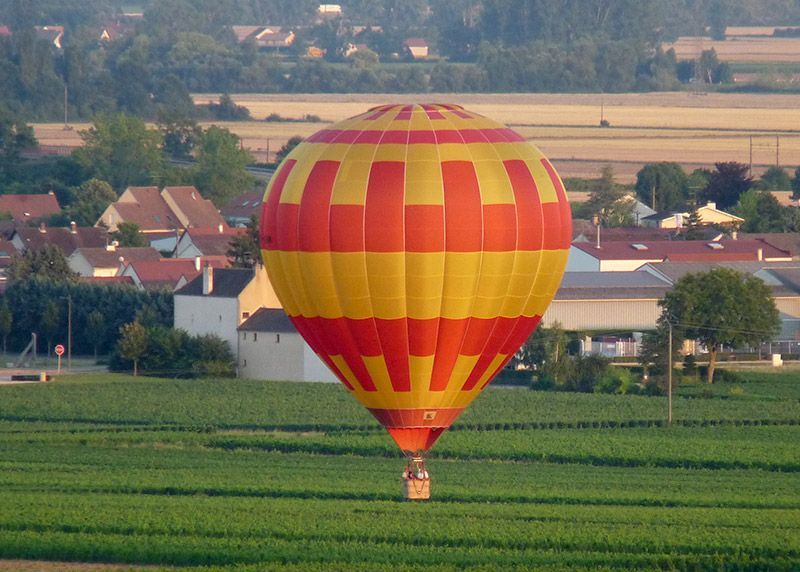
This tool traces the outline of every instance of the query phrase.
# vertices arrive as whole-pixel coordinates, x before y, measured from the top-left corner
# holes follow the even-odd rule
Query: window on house
[[[242,320],[246,320],[250,316],[250,312],[242,312]]]
[[[247,337],[247,333],[245,332],[243,332],[242,335],[242,339],[246,341]]]
[[[247,361],[245,358],[243,361],[243,367],[247,367]]]
[[[221,323],[222,319],[222,317],[220,314],[219,316],[219,320]]]
[[[257,341],[257,332],[254,332],[253,335],[253,340],[254,342]]]
[[[280,343],[280,334],[276,334],[276,343]]]

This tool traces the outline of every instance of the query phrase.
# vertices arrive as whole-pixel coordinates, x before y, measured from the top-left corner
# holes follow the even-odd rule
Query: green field
[[[415,505],[401,502],[399,474],[403,465],[389,438],[340,386],[243,381],[158,380],[105,375],[65,378],[53,384],[0,386],[0,570],[13,570],[17,560],[119,563],[151,569],[244,570],[471,570],[519,569],[798,570],[800,561],[800,375],[746,374],[742,383],[681,388],[675,402],[675,425],[664,425],[665,398],[533,392],[525,389],[490,388],[437,444],[431,462],[434,501]]]

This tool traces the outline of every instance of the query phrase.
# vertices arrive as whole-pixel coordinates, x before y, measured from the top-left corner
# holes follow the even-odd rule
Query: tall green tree
[[[751,189],[741,195],[737,204],[732,210],[737,215],[746,220],[740,228],[745,232],[755,233],[778,232],[787,232],[790,220],[789,213],[784,211],[795,207],[782,207],[775,196],[768,192]]]
[[[231,198],[251,189],[254,183],[254,178],[246,170],[247,165],[253,161],[249,152],[242,148],[238,137],[226,129],[212,125],[203,134],[197,148],[197,163],[195,173],[195,184],[205,198],[210,200],[219,207],[227,203]]]
[[[296,146],[302,143],[303,139],[301,136],[291,136],[287,141],[276,153],[275,162],[276,164],[280,164],[291,152]]]
[[[118,198],[110,186],[107,182],[97,179],[92,178],[84,183],[73,192],[73,201],[69,206],[68,211],[68,215],[72,221],[75,221],[78,226],[93,226],[98,220],[107,207]]]
[[[232,262],[232,266],[236,268],[253,268],[257,263],[261,265],[261,256],[259,244],[259,222],[256,215],[252,215],[246,226],[246,231],[238,235],[231,240],[229,249],[226,254]]]
[[[800,167],[797,167],[794,172],[794,175],[791,180],[791,190],[793,191],[792,198],[796,200],[796,199],[800,199]]]
[[[5,356],[7,352],[7,339],[12,330],[13,324],[13,314],[5,299],[0,307],[0,335],[2,335],[3,341],[3,355]]]
[[[124,247],[141,247],[150,246],[145,236],[140,232],[140,228],[138,224],[130,222],[124,222],[119,224],[116,232],[112,233],[112,237],[119,242],[119,246]]]
[[[760,176],[759,187],[768,190],[785,191],[791,189],[791,180],[786,170],[778,166],[771,166]]]
[[[687,339],[694,339],[704,345],[709,354],[707,383],[713,382],[718,353],[723,345],[737,347],[745,345],[755,345],[771,339],[780,329],[779,314],[769,288],[765,283],[755,276],[742,274],[732,269],[720,267],[706,272],[688,274],[681,278],[659,303],[662,309],[662,320],[671,320]]]
[[[633,211],[636,203],[628,196],[627,192],[622,186],[615,184],[613,169],[609,164],[602,168],[601,177],[595,182],[585,208],[605,226],[614,227],[632,225],[634,220]]]
[[[45,306],[39,321],[39,333],[47,341],[47,355],[50,356],[52,347],[52,343],[59,330],[61,313],[58,305],[54,300],[49,300]]]
[[[657,211],[667,211],[681,208],[686,204],[688,197],[689,178],[678,163],[661,162],[663,163],[646,164],[638,173],[635,190],[639,200]]]
[[[77,280],[77,274],[70,269],[62,250],[57,245],[47,245],[37,250],[27,250],[22,253],[14,254],[6,271],[6,276],[10,282],[16,282],[35,277],[60,281],[73,281]]]
[[[107,335],[107,330],[106,319],[103,313],[97,310],[93,310],[86,316],[86,337],[91,344],[93,349],[95,362],[97,361],[98,349],[105,339]]]
[[[147,350],[148,342],[146,329],[137,321],[123,325],[120,330],[120,337],[117,346],[118,351],[121,356],[129,361],[133,362],[133,375],[138,376],[138,365],[140,360]]]
[[[715,170],[711,172],[707,186],[700,192],[701,200],[715,202],[718,208],[723,209],[730,208],[738,202],[740,196],[752,187],[753,180],[748,174],[749,169],[747,165],[735,162],[721,162],[715,164]]]
[[[16,176],[20,167],[20,155],[23,150],[36,146],[37,142],[31,127],[18,117],[0,108],[0,183],[6,183]]]
[[[163,159],[161,151],[162,139],[159,131],[147,128],[143,120],[120,113],[112,115],[97,115],[91,128],[80,133],[84,146],[78,149],[74,153],[79,162],[93,173],[95,177],[109,182],[117,193],[124,191],[128,186],[145,185],[157,180],[163,170]]]

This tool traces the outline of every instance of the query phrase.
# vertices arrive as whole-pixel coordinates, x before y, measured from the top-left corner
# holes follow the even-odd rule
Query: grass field
[[[724,94],[697,95],[688,93],[625,94],[581,94],[563,95],[541,94],[484,94],[356,95],[327,94],[305,95],[234,95],[236,102],[249,108],[255,121],[222,124],[236,133],[259,160],[274,159],[275,152],[293,135],[308,136],[332,122],[360,113],[373,106],[390,101],[451,101],[512,126],[542,149],[564,177],[595,177],[605,163],[613,165],[621,182],[631,182],[644,162],[675,161],[690,169],[709,166],[718,161],[750,162],[750,136],[754,137],[753,154],[754,172],[759,173],[777,161],[792,168],[800,163],[800,95]],[[73,130],[64,130],[62,124],[36,124],[36,136],[43,145],[72,147],[80,144],[79,131],[89,124],[75,124]],[[320,116],[321,122],[265,122],[260,120],[272,113],[295,120],[309,114]],[[611,128],[599,129],[601,100]],[[195,95],[197,103],[215,100],[216,94]]]
[[[525,389],[490,388],[437,444],[430,465],[434,500],[420,505],[401,502],[399,475],[403,462],[383,432],[339,385],[242,381],[137,379],[105,374],[63,378],[51,384],[0,387],[0,570],[77,570],[117,569],[220,570],[591,570],[595,569],[720,570],[796,570],[800,565],[800,382],[796,374],[751,373],[740,384],[681,388],[675,400],[675,425],[664,424],[665,398],[532,392]]]

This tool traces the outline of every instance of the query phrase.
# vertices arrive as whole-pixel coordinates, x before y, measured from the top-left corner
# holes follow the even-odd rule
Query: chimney
[[[757,260],[759,261],[763,261],[763,248],[758,248],[757,251]]]
[[[210,295],[213,291],[213,268],[207,264],[203,269],[203,292],[202,290],[203,295]]]
[[[220,234],[223,233],[223,225],[221,222],[218,226],[218,231]]]
[[[44,222],[41,222],[39,226],[39,232],[41,233],[45,233],[47,232],[46,225]]]
[[[716,203],[711,201],[708,201],[706,206],[709,208],[714,209],[716,209]]]
[[[114,240],[107,244],[105,249],[109,252],[115,252],[118,245],[118,241]]]
[[[732,240],[738,240],[738,231],[734,230],[733,232],[732,230],[731,236]]]
[[[194,260],[195,271],[196,270],[198,273],[201,269],[201,258],[200,256],[196,256]]]
[[[71,221],[70,224],[70,230],[71,234],[77,234],[77,226],[75,221]]]

